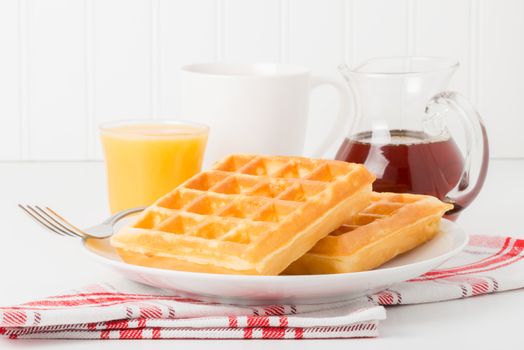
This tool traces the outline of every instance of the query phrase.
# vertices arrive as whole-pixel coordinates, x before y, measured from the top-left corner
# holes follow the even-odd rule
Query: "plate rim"
[[[171,277],[176,277],[173,275],[180,275],[193,278],[211,280],[233,281],[240,279],[244,281],[249,280],[259,282],[282,282],[290,280],[299,280],[308,279],[323,280],[336,279],[353,276],[366,274],[370,275],[384,273],[390,273],[412,267],[421,263],[430,263],[442,260],[445,261],[460,252],[469,243],[469,236],[466,231],[454,222],[443,218],[441,223],[449,227],[448,230],[453,231],[455,235],[458,231],[462,236],[459,238],[463,241],[452,249],[446,252],[434,257],[420,261],[386,268],[344,273],[332,274],[291,275],[275,275],[277,276],[257,275],[224,274],[174,270],[130,264],[125,262],[112,259],[98,254],[87,246],[87,239],[81,239],[83,250],[96,259],[117,268],[129,269],[133,269],[137,272],[151,273]]]

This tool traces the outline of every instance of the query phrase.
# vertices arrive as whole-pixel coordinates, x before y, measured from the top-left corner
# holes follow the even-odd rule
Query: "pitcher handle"
[[[432,98],[426,108],[426,115],[433,115],[440,113],[432,111],[435,105],[451,106],[460,115],[466,138],[466,150],[463,170],[459,181],[455,187],[449,191],[444,200],[456,206],[448,214],[451,218],[455,218],[459,212],[473,201],[480,191],[484,183],[487,174],[489,158],[489,146],[487,134],[482,118],[471,102],[459,93],[451,91],[446,91],[438,94]],[[470,184],[472,157],[478,158],[482,159],[475,182]]]
[[[328,133],[324,139],[313,153],[313,157],[321,157],[325,154],[338,138],[346,134],[346,123],[349,118],[350,112],[350,107],[349,100],[351,97],[348,93],[344,84],[334,79],[326,77],[311,76],[310,93],[316,88],[322,85],[329,85],[334,87],[339,94],[339,109],[336,120]]]

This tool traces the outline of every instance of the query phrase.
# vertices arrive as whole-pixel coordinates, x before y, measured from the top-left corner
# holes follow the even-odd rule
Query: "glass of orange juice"
[[[105,153],[110,207],[112,213],[130,208],[149,205],[181,183],[200,171],[209,130],[207,126],[195,123],[165,120],[138,120],[134,121],[121,121],[105,123],[100,126],[102,144]]]

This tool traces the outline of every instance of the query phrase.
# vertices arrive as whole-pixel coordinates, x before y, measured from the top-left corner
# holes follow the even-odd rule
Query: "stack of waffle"
[[[437,234],[441,217],[451,206],[429,196],[401,194],[373,193],[370,188],[375,177],[362,165],[330,160],[250,155],[231,155],[215,165],[211,170],[199,173],[160,199],[142,213],[133,223],[112,237],[111,243],[126,263],[170,269],[213,273],[275,275],[282,273],[292,274],[342,273],[372,269],[400,254],[425,242]]]

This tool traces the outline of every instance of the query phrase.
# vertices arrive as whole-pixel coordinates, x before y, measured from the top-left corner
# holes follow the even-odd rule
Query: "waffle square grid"
[[[293,236],[312,223],[322,214],[353,195],[362,192],[369,192],[359,210],[369,203],[370,189],[373,177],[363,166],[344,162],[293,157],[281,157],[250,155],[231,155],[215,165],[212,169],[196,175],[146,209],[135,223],[124,231],[134,234],[150,255],[159,254],[180,256],[191,254],[207,263],[213,264],[206,259],[221,259],[231,264],[244,265],[241,269],[250,264],[256,264],[273,251],[292,240]],[[116,247],[125,248],[126,243],[137,244],[130,239],[117,234],[112,241]],[[259,273],[264,273],[264,267],[259,267]],[[146,242],[146,235],[154,242]],[[162,251],[160,247],[168,247],[168,251]],[[141,242],[139,235],[145,235]]]

